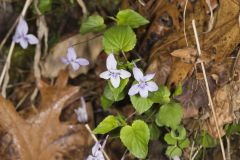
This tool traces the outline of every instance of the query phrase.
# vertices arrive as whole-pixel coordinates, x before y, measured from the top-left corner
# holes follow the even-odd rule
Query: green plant
[[[112,105],[112,104],[122,100],[127,96],[130,96],[130,100],[137,114],[132,122],[130,122],[121,116],[108,115],[94,130],[94,134],[102,134],[111,133],[112,130],[119,131],[118,134],[122,142],[131,153],[138,158],[143,159],[147,157],[148,151],[148,146],[150,139],[159,139],[160,135],[160,131],[163,127],[172,131],[165,134],[164,138],[168,146],[166,150],[166,155],[170,157],[181,156],[183,149],[189,146],[190,141],[187,137],[186,130],[181,124],[183,113],[182,106],[178,103],[173,101],[171,97],[173,96],[166,86],[157,86],[155,82],[152,79],[155,74],[148,74],[144,75],[140,69],[136,65],[137,60],[130,61],[126,58],[126,54],[134,48],[137,42],[136,35],[133,29],[149,23],[149,21],[136,12],[130,9],[118,11],[116,18],[111,18],[116,21],[115,25],[107,28],[102,17],[96,15],[88,17],[86,21],[82,25],[79,32],[83,34],[90,32],[99,32],[105,30],[103,36],[103,47],[105,52],[109,55],[107,61],[107,71],[101,73],[100,77],[108,80],[101,98],[101,103],[104,110],[108,110]],[[127,92],[131,76],[130,71],[132,71],[135,79],[129,91]],[[181,94],[181,86],[179,86],[174,94],[175,96]],[[124,60],[120,59],[120,54],[123,54]],[[117,58],[115,60],[114,54]]]

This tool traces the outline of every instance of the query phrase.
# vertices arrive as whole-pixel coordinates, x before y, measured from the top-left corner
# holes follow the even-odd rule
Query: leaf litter
[[[236,66],[234,79],[231,77],[232,67],[236,59],[234,53],[240,42],[240,35],[238,19],[240,6],[233,0],[210,0],[210,5],[213,12],[214,19],[213,28],[209,31],[209,23],[211,18],[209,6],[205,0],[197,0],[195,3],[189,2],[186,8],[186,16],[185,20],[187,45],[183,30],[183,13],[185,5],[185,0],[180,0],[176,1],[147,1],[145,7],[135,2],[122,2],[129,7],[136,7],[138,11],[150,20],[150,24],[145,28],[141,28],[137,30],[138,35],[142,37],[135,49],[137,55],[143,57],[143,61],[148,62],[146,67],[147,73],[156,72],[154,80],[158,85],[165,84],[173,91],[180,82],[183,88],[183,92],[180,96],[173,97],[183,105],[184,117],[187,123],[192,123],[192,121],[200,121],[199,126],[193,128],[187,128],[192,132],[202,127],[213,137],[218,137],[215,125],[211,111],[208,105],[208,101],[202,73],[198,64],[199,60],[205,62],[207,73],[207,77],[218,119],[221,136],[225,135],[224,125],[238,121],[240,116],[239,111],[240,102],[239,61]],[[51,49],[49,54],[41,62],[41,73],[44,78],[57,78],[55,85],[52,86],[38,79],[37,83],[41,94],[41,101],[37,108],[30,108],[31,112],[23,115],[16,112],[11,102],[1,97],[0,100],[0,135],[1,147],[0,154],[3,159],[22,159],[26,160],[39,159],[63,159],[72,155],[76,155],[72,159],[85,159],[91,151],[91,147],[93,143],[92,139],[83,124],[76,123],[72,124],[68,121],[60,122],[60,115],[68,113],[62,112],[72,99],[76,98],[79,93],[79,87],[68,86],[66,83],[79,83],[78,79],[85,79],[79,74],[86,73],[91,73],[92,68],[94,72],[99,73],[99,68],[103,68],[105,57],[100,54],[102,49],[101,40],[101,36],[93,39],[96,35],[92,34],[81,36],[77,34],[63,41],[58,43]],[[60,71],[65,67],[59,60],[64,54],[70,40],[73,45],[79,42],[88,42],[73,46],[77,51],[79,57],[87,57],[90,61],[90,67],[81,69],[77,72],[70,71],[70,82],[66,73]],[[103,81],[92,74],[92,82],[84,82],[80,85],[87,94],[89,87],[84,88],[86,83],[94,88],[92,92],[88,94],[94,102],[95,116],[97,124],[103,113],[99,107],[99,96],[102,91]],[[106,144],[112,158],[117,160],[124,150],[117,140],[111,140]],[[193,17],[197,22],[197,28],[200,32],[199,37],[203,55],[198,58],[191,23]],[[134,112],[130,106],[125,102],[119,105],[114,105],[110,112],[120,113],[128,117]],[[149,156],[153,159],[159,158],[159,154],[153,154]],[[160,148],[150,152],[163,152],[161,146]],[[126,154],[127,159],[133,159],[132,155]],[[99,83],[94,82],[97,79]]]

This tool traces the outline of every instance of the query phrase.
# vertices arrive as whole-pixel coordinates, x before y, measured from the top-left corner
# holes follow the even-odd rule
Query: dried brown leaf
[[[83,159],[86,155],[89,144],[91,143],[91,139],[87,131],[83,125],[73,125],[66,123],[60,122],[60,115],[63,108],[68,100],[72,97],[78,93],[79,87],[67,86],[67,80],[68,78],[67,73],[62,72],[60,75],[55,85],[51,86],[42,81],[38,81],[38,86],[40,90],[41,94],[41,103],[38,108],[37,113],[33,113],[24,119],[17,113],[14,107],[11,102],[6,100],[2,97],[0,97],[0,126],[8,133],[12,136],[14,146],[21,160],[31,160],[35,159],[44,160],[53,160],[57,158],[59,159],[63,159],[63,155],[68,151],[73,149],[78,150],[82,152],[79,156],[80,159]]]

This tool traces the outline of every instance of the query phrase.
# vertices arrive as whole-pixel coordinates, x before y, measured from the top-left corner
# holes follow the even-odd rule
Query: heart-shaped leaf
[[[130,96],[130,99],[133,105],[133,106],[139,114],[141,114],[148,110],[149,109],[150,109],[153,104],[153,101],[147,98],[141,98],[143,97],[136,95],[138,96]]]
[[[135,120],[131,126],[128,125],[122,128],[120,132],[120,138],[122,142],[132,154],[138,158],[142,159],[146,157],[148,152],[148,144],[150,137],[150,133],[149,129],[147,125],[144,121],[139,120]]]
[[[168,146],[166,151],[166,155],[169,157],[171,157],[171,158],[176,156],[180,157],[182,155],[182,151],[179,147],[175,146]]]
[[[103,134],[107,133],[116,128],[120,126],[120,125],[119,121],[113,116],[111,115],[107,117],[101,122],[100,123],[94,130],[93,132],[96,134]]]
[[[133,30],[128,26],[115,26],[110,28],[104,33],[103,42],[103,46],[106,53],[119,53],[117,52],[122,51],[126,52],[131,50],[135,47],[136,43],[136,36]]]
[[[138,28],[138,27],[149,23],[150,22],[138,13],[133,10],[129,9],[127,9],[125,10],[119,11],[117,15],[117,24],[120,25],[128,25],[133,28]]]
[[[80,30],[80,33],[83,34],[91,32],[94,32],[101,31],[106,28],[106,25],[104,24],[104,20],[101,16],[97,15],[93,15],[93,16],[88,17],[86,21],[82,23]]]
[[[164,125],[168,127],[170,127],[174,129],[179,125],[183,116],[183,110],[180,104],[172,102],[171,103],[165,104],[160,107],[159,111],[156,115],[156,124],[160,126]]]

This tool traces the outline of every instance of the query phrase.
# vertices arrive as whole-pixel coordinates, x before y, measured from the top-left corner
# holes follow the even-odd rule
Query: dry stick
[[[45,46],[44,52],[48,51],[47,50],[47,46],[48,30],[45,19],[38,7],[38,4],[39,0],[34,0],[34,5],[35,11],[36,11],[38,15],[37,24],[38,30],[37,34],[38,36],[39,42],[36,46],[34,60],[34,75],[37,80],[41,78],[41,73],[39,65],[40,60],[41,56],[41,42],[44,36]],[[38,88],[35,88],[31,96],[31,102],[33,102],[38,93]]]
[[[202,146],[199,147],[199,148],[195,153],[191,159],[192,160],[194,160],[198,153],[202,148]]]
[[[5,94],[7,86],[9,79],[8,77],[4,80],[7,80],[5,81],[3,87],[2,84],[3,80],[6,74],[8,74],[8,70],[9,70],[11,63],[11,59],[15,45],[15,43],[16,42],[12,41],[8,55],[7,60],[5,64],[2,72],[0,78],[0,86],[2,86],[2,94]],[[33,0],[26,0],[25,4],[20,16],[23,17],[24,17],[26,13],[28,8],[30,5],[32,1]],[[8,76],[10,75],[6,75]],[[18,19],[19,21],[19,18]],[[5,95],[4,96],[5,98]]]
[[[95,135],[93,134],[91,129],[90,128],[88,124],[85,124],[86,129],[87,129],[91,136],[97,144],[97,142],[99,142]],[[110,159],[107,154],[102,147],[102,145],[100,145],[101,147],[100,148],[104,155],[107,160],[111,160]]]
[[[200,62],[203,74],[206,87],[206,89],[208,97],[209,104],[211,108],[213,115],[214,121],[217,129],[217,133],[219,138],[221,148],[223,159],[224,160],[226,160],[226,157],[223,143],[221,137],[219,128],[217,119],[215,109],[213,105],[213,101],[212,100],[210,91],[207,78],[204,64],[201,60]],[[192,25],[194,32],[194,34],[197,46],[198,54],[200,56],[201,56],[201,52],[200,45],[199,41],[196,27],[195,22],[195,20],[192,20]]]
[[[226,137],[227,147],[227,160],[231,160],[231,146],[230,139],[227,135]]]
[[[184,8],[183,17],[184,33],[184,35],[187,46],[188,46],[188,42],[186,32],[186,10],[187,8],[188,0],[186,0]]]
[[[7,40],[11,34],[14,30],[18,23],[20,15],[15,21],[14,23],[11,27],[6,35],[2,41],[0,45],[0,51],[1,51]]]
[[[77,0],[78,3],[82,9],[83,14],[84,18],[86,18],[88,13],[85,3],[84,4],[83,0]]]

